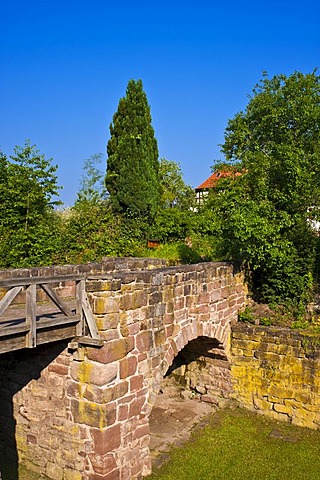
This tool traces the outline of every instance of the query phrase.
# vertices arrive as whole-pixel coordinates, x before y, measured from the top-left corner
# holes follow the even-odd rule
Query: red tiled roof
[[[241,174],[240,172],[226,171],[215,171],[212,175],[196,188],[195,190],[202,190],[215,187],[220,179],[229,177],[233,175],[236,176],[240,176]]]

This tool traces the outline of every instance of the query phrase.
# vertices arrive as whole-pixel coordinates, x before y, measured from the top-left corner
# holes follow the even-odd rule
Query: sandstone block
[[[182,298],[175,298],[173,302],[173,308],[174,312],[176,312],[184,308],[185,306],[185,297],[180,297]]]
[[[101,455],[105,455],[115,450],[120,447],[121,442],[120,423],[103,430],[97,429],[92,429],[91,434],[94,444],[94,454]]]
[[[146,400],[144,397],[140,397],[140,398],[135,399],[130,403],[129,408],[129,418],[140,415],[142,410],[142,408]]]
[[[61,364],[55,363],[53,363],[49,365],[48,370],[50,372],[52,372],[59,375],[66,376],[67,376],[68,372],[69,371],[68,366]]]
[[[123,358],[134,348],[134,338],[130,337],[120,339],[111,341],[105,343],[103,347],[99,349],[91,348],[87,348],[87,355],[89,359],[98,362],[105,364],[114,362]]]
[[[107,385],[112,382],[117,378],[118,372],[118,366],[116,362],[111,363],[106,365],[96,362],[91,362],[85,361],[83,362],[73,362],[71,366],[71,377],[75,380],[81,383],[86,383],[96,385],[98,386]]]
[[[77,400],[71,399],[71,411],[75,422],[77,423],[84,424],[88,426],[102,429],[110,425],[114,424],[116,417],[116,406],[115,402],[108,404],[98,404],[93,402],[89,402],[84,400]]]
[[[100,455],[96,453],[89,456],[93,470],[100,475],[104,475],[108,474],[114,470],[116,469],[117,465],[116,466],[116,461],[114,455],[110,453],[105,455]]]
[[[98,315],[117,313],[119,312],[119,298],[110,296],[110,295],[106,296],[105,294],[96,294],[93,298],[93,312]]]
[[[120,422],[124,421],[128,419],[129,409],[128,403],[123,405],[119,405],[118,409],[118,413],[117,420]]]
[[[147,305],[147,291],[140,289],[142,290],[138,290],[131,293],[125,293],[120,299],[120,308],[123,310],[134,310],[142,307]]]
[[[137,357],[133,356],[132,356],[124,358],[120,362],[120,378],[123,379],[133,375],[136,373],[138,364]]]
[[[144,331],[139,333],[136,337],[136,347],[137,349],[140,353],[149,351],[152,345],[152,333],[149,331]]]
[[[162,302],[162,294],[161,290],[159,291],[155,291],[148,295],[148,304],[151,305],[156,305]]]
[[[166,333],[164,329],[160,329],[162,330],[154,331],[154,343],[156,347],[158,347],[165,344],[166,342]]]
[[[296,415],[292,417],[292,424],[297,426],[310,428],[311,429],[318,429],[318,426],[316,422],[311,418],[301,418],[300,416]]]
[[[229,303],[228,299],[224,299],[226,300],[222,300],[217,303],[217,309],[219,312],[223,310],[225,310],[229,307]]]
[[[144,378],[143,375],[136,375],[130,379],[130,391],[131,393],[135,391],[140,390],[143,386],[143,382]]]
[[[96,315],[96,317],[95,317],[98,330],[104,330],[113,329],[117,328],[119,321],[119,314],[117,313],[111,313],[107,314],[101,315]]]
[[[81,396],[91,402],[93,401],[97,403],[106,404],[123,397],[126,395],[129,389],[129,381],[124,380],[112,386],[108,386],[107,388],[100,388],[94,385],[86,385],[84,390]]]
[[[90,476],[90,480],[119,480],[120,478],[120,473],[118,469],[104,475],[97,474],[99,473],[94,473],[94,474]],[[129,479],[131,477],[124,477],[122,478],[127,478]]]
[[[280,398],[285,399],[283,398],[289,399],[296,398],[296,393],[290,388],[286,388],[285,384],[281,385],[282,384],[278,385],[272,384],[269,389],[268,394],[273,397]]]

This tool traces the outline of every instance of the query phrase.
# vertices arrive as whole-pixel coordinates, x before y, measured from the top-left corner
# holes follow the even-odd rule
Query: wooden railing
[[[26,348],[34,348],[38,345],[64,339],[72,338],[81,343],[88,343],[99,347],[102,343],[88,299],[85,287],[86,283],[84,274],[78,275],[65,275],[50,277],[23,277],[0,280],[0,288],[8,290],[0,301],[0,353]],[[67,300],[60,297],[52,285],[62,282],[75,282],[75,294],[73,298]],[[20,292],[25,292],[25,304],[12,304]],[[37,292],[40,288],[45,294],[47,302],[37,302]]]

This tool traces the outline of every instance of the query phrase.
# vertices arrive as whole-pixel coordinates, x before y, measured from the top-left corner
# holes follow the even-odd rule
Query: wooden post
[[[84,315],[82,306],[83,304],[83,300],[85,289],[85,279],[81,279],[81,280],[76,281],[76,313],[80,318],[80,320],[76,327],[76,334],[77,336],[81,336],[85,335],[85,326]]]
[[[85,317],[86,323],[88,327],[89,331],[90,334],[93,339],[100,339],[100,337],[96,324],[96,322],[91,309],[86,291],[84,291],[83,294],[83,301],[82,306]]]
[[[32,284],[26,287],[26,323],[29,328],[29,332],[27,333],[26,340],[26,348],[32,348],[36,347],[36,284]]]

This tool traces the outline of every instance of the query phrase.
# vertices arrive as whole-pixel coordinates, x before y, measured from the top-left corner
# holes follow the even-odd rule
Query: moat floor
[[[190,437],[192,430],[196,427],[204,426],[212,413],[216,411],[216,407],[211,404],[200,401],[198,397],[193,397],[185,395],[181,396],[181,389],[168,380],[164,382],[162,389],[157,398],[156,403],[150,415],[150,429],[151,437],[150,448],[152,461],[152,465],[158,467],[167,461],[169,457],[166,453],[172,446],[182,446]]]

